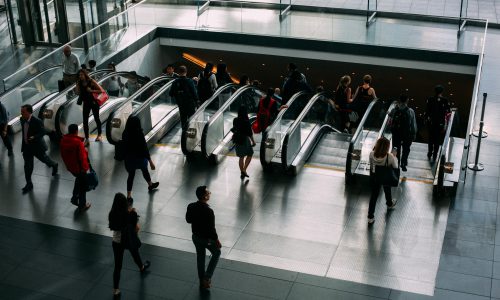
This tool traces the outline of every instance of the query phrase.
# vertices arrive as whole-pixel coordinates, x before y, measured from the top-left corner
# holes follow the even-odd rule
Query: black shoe
[[[407,172],[407,168],[406,165],[401,165],[401,168],[403,172]]]
[[[143,274],[145,273],[150,266],[151,265],[150,261],[146,260],[143,265],[143,268],[139,271]]]
[[[56,176],[58,173],[58,164],[56,163],[52,168],[52,176]]]
[[[31,183],[29,183],[25,185],[22,189],[22,193],[24,194],[30,192],[32,189],[33,191],[33,184]]]
[[[87,202],[85,206],[81,207],[78,208],[79,212],[84,212],[88,210],[91,206],[91,203]]]
[[[155,182],[151,184],[152,185],[148,187],[148,191],[152,191],[156,189],[157,187],[158,189],[159,183],[160,182]]]
[[[127,198],[128,206],[131,207],[133,206],[134,199],[132,197],[128,197],[130,198]]]
[[[428,159],[430,160],[432,156],[432,152],[428,152],[427,155]]]
[[[76,206],[78,206],[78,198],[79,197],[73,196],[70,201],[71,203],[72,204]]]
[[[240,176],[241,180],[243,180],[245,177],[244,173],[242,171]]]
[[[243,173],[244,177],[248,177],[249,179],[249,177],[248,173],[245,172]]]
[[[11,149],[9,150],[8,151],[8,156],[11,157],[14,155],[13,150]]]

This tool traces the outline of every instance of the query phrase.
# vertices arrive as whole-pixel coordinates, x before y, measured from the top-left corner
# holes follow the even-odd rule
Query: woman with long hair
[[[252,147],[256,145],[255,140],[254,142],[253,134],[246,107],[242,105],[238,111],[238,117],[234,118],[233,123],[233,140],[236,146],[235,148],[237,156],[239,157],[239,166],[241,174],[240,178],[243,179],[249,176],[246,171],[251,161],[254,152]]]
[[[141,273],[144,273],[150,266],[150,262],[147,260],[143,263],[139,253],[140,242],[138,242],[137,232],[139,231],[138,219],[139,217],[135,209],[129,207],[126,196],[121,193],[116,193],[114,199],[111,210],[108,215],[109,228],[113,231],[112,243],[114,258],[113,286],[114,290],[113,293],[116,297],[120,295],[119,285],[121,269],[122,267],[124,251],[128,249]],[[131,242],[130,235],[135,235],[136,242]]]
[[[373,224],[375,221],[374,214],[376,205],[380,191],[382,186],[377,182],[375,176],[375,172],[376,166],[385,166],[398,169],[398,160],[395,155],[395,151],[389,154],[390,142],[386,137],[382,137],[377,140],[373,149],[369,156],[370,166],[371,195],[369,204],[368,217],[368,224]],[[390,186],[383,186],[384,193],[385,195],[387,208],[390,210],[396,206],[396,201],[392,199],[391,188]]]
[[[362,118],[366,111],[371,101],[377,97],[375,91],[373,87],[371,87],[372,77],[371,75],[363,75],[363,82],[356,90],[353,97],[354,104],[358,112],[360,118]]]
[[[341,124],[344,127],[338,129],[343,130],[349,130],[350,126],[349,113],[353,111],[350,109],[349,104],[353,101],[351,96],[352,92],[350,87],[351,77],[347,75],[342,76],[336,89],[335,96],[335,104],[337,105],[340,112]]]
[[[213,71],[214,66],[212,63],[208,62],[205,67],[203,71],[199,73],[197,84],[197,90],[200,103],[202,103],[211,97],[218,86],[216,77]]]
[[[125,129],[122,135],[123,148],[125,149],[125,167],[128,173],[127,184],[127,198],[132,199],[132,190],[135,173],[137,169],[141,170],[144,178],[148,184],[148,190],[151,191],[155,189],[159,186],[159,182],[152,182],[148,169],[148,162],[152,170],[155,170],[155,165],[151,158],[139,118],[135,116],[130,116],[126,122]]]
[[[89,77],[87,70],[81,69],[78,73],[78,78],[76,84],[76,92],[79,96],[78,103],[83,105],[83,122],[85,138],[85,145],[89,145],[89,125],[88,123],[91,110],[97,127],[98,135],[95,141],[98,142],[102,141],[102,126],[101,121],[99,117],[99,105],[94,98],[93,93],[101,93],[105,90],[93,79]]]

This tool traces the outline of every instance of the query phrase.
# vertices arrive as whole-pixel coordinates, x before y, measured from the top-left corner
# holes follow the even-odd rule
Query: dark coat
[[[48,149],[45,141],[43,138],[46,133],[43,124],[43,122],[39,119],[32,115],[30,120],[27,134],[28,138],[33,136],[34,138],[26,144],[24,140],[24,124],[27,122],[21,117],[22,139],[22,146],[21,151],[23,152],[28,149],[34,153],[39,152],[44,152]]]

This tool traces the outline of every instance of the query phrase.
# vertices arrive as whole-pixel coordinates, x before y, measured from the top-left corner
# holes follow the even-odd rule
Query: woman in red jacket
[[[81,211],[87,210],[92,205],[86,201],[87,183],[87,175],[86,175],[90,168],[87,151],[84,146],[83,138],[78,136],[78,125],[72,123],[68,128],[69,133],[63,136],[60,143],[60,150],[62,158],[67,168],[76,178],[72,196],[71,203],[78,206]]]

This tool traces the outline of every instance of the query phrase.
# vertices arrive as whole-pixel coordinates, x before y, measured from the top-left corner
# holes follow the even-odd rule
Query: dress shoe
[[[8,151],[8,156],[11,157],[14,155],[13,150],[11,149],[9,150]]]
[[[146,260],[143,265],[142,269],[140,270],[141,274],[144,274],[149,268],[151,264],[151,262],[147,260]]]
[[[205,290],[206,290],[210,289],[211,285],[210,283],[210,279],[202,279],[200,282],[200,289]]]
[[[91,206],[91,203],[87,202],[85,206],[84,207],[80,207],[77,209],[81,212],[87,211]]]
[[[30,192],[32,189],[33,191],[33,184],[31,183],[29,183],[25,185],[22,189],[22,191],[24,194]]]
[[[52,176],[56,176],[58,173],[58,164],[56,163],[52,168]]]
[[[78,206],[78,197],[76,196],[72,196],[71,201],[70,199],[71,204],[76,205],[74,206]]]

